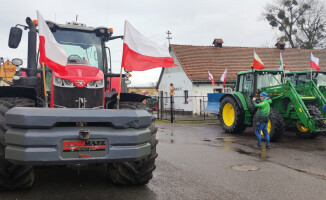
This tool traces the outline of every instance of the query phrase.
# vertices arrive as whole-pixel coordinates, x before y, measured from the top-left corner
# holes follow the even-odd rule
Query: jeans
[[[270,144],[270,140],[269,135],[267,129],[268,124],[266,123],[257,122],[257,123],[256,127],[255,132],[258,142],[258,144],[261,144],[261,130],[262,130],[266,143],[266,145],[269,145]]]

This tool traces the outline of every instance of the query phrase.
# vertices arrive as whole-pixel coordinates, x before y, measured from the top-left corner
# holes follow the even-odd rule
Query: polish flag
[[[226,68],[220,79],[222,82],[223,80],[223,87],[224,89],[226,78],[227,72],[227,68]]]
[[[211,80],[213,85],[215,86],[215,83],[213,75],[208,71],[209,79]]]
[[[264,69],[265,67],[263,63],[254,50],[254,69]]]
[[[60,73],[58,74],[63,74],[67,71],[66,70],[65,66],[67,65],[67,55],[60,45],[55,39],[53,35],[48,26],[39,12],[37,11],[39,38],[39,46],[40,58],[38,62],[43,63],[49,67],[55,72]]]
[[[284,65],[282,55],[280,51],[280,65],[279,70],[284,70]]]
[[[313,56],[312,51],[311,54],[311,68],[314,68],[318,71],[320,71],[319,62],[319,58]]]
[[[167,68],[170,67],[177,66],[169,53],[169,48],[165,45],[159,45],[145,37],[140,33],[127,21],[125,21],[125,28],[123,48],[122,67],[130,71],[143,71],[154,68],[159,67]]]

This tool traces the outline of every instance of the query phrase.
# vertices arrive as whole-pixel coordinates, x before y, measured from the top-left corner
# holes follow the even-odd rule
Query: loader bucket
[[[224,93],[210,93],[206,94],[208,95],[208,103],[206,108],[205,111],[208,111],[212,113],[216,113],[216,115],[219,111],[220,105],[220,99],[226,94]]]

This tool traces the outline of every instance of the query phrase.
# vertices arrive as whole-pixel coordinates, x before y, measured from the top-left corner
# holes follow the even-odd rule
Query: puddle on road
[[[222,137],[218,138],[215,138],[215,140],[217,140],[221,141],[225,143],[235,143],[235,139],[237,138],[231,137]]]
[[[230,146],[225,146],[227,145],[223,146],[223,148],[233,151],[238,152],[238,153],[254,157],[261,159],[263,161],[267,159],[268,158],[266,148],[262,148],[262,151],[259,153],[253,152],[249,152],[242,149]]]

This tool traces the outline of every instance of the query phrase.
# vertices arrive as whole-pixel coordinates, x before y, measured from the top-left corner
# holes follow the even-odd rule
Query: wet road
[[[158,150],[159,156],[156,163],[157,167],[152,180],[147,186],[127,187],[115,187],[106,181],[106,172],[105,167],[90,167],[81,170],[79,176],[75,169],[63,167],[45,167],[36,169],[36,180],[32,189],[27,191],[16,191],[0,193],[0,200],[17,199],[326,199],[326,137],[324,136],[314,139],[299,139],[292,133],[287,133],[280,142],[272,144],[273,149],[266,151],[266,149],[258,150],[251,147],[256,143],[253,131],[249,129],[243,135],[233,135],[225,134],[217,124],[186,125],[180,124],[156,124],[159,128],[158,137],[159,141]],[[231,167],[247,165],[252,169],[259,169],[254,171],[237,171]]]

